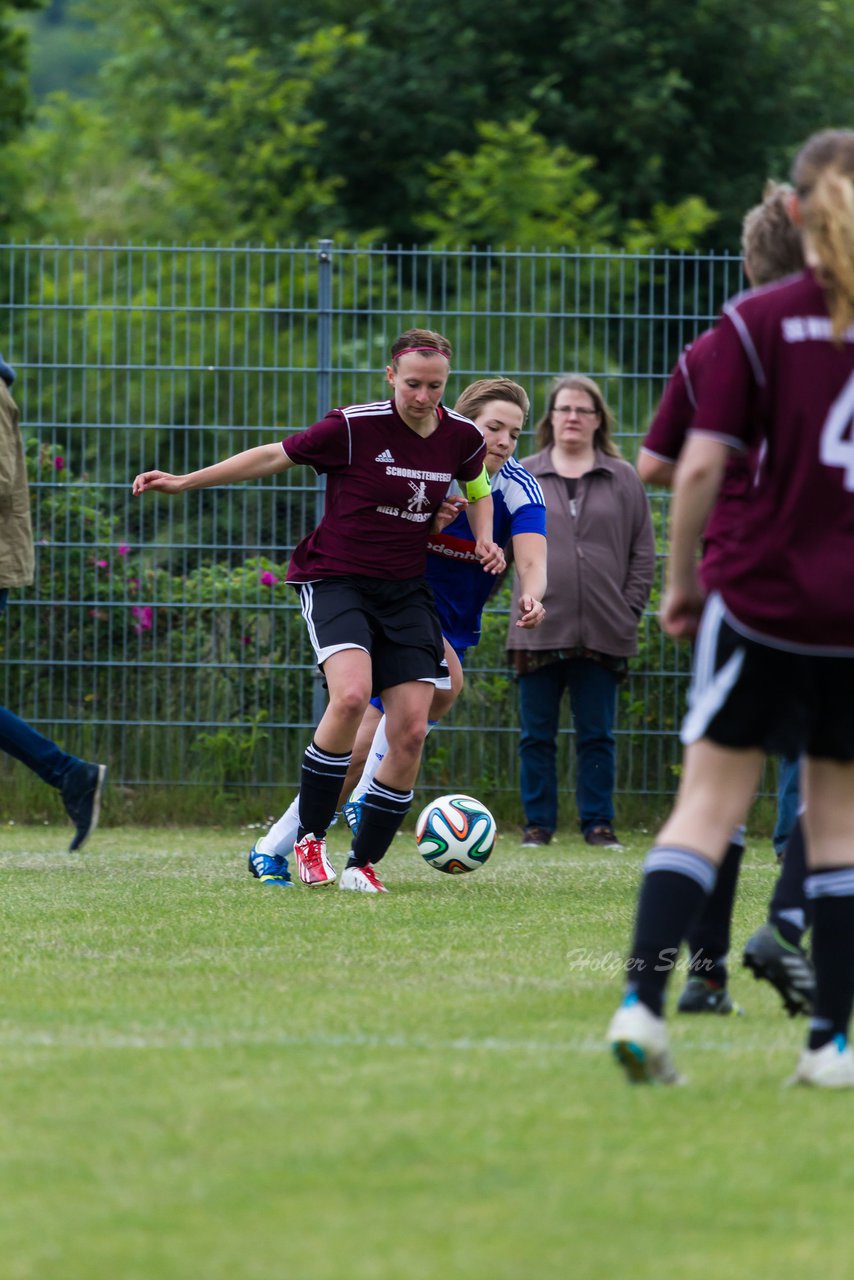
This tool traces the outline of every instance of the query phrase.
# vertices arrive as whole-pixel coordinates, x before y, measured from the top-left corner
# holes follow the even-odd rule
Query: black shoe
[[[765,923],[746,942],[742,963],[753,972],[755,978],[767,981],[778,991],[790,1016],[812,1013],[815,995],[815,978],[811,963],[806,953],[799,947],[786,942],[771,924]]]
[[[591,828],[583,834],[586,844],[618,850],[625,848],[620,842],[612,827],[606,824],[600,824]]]
[[[726,987],[715,983],[696,975],[690,975],[677,1003],[677,1013],[710,1013],[724,1015],[742,1012],[733,1002]]]
[[[546,829],[536,825],[527,825],[523,831],[523,836],[521,844],[521,848],[537,848],[545,846],[549,844],[552,838],[552,833]]]
[[[60,790],[65,809],[76,830],[69,848],[70,852],[80,849],[97,826],[99,815],[101,798],[108,768],[104,765],[81,762],[72,767],[62,780]]]

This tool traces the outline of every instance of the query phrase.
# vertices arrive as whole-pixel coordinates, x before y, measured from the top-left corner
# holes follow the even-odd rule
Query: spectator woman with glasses
[[[574,374],[557,379],[536,432],[540,451],[521,462],[540,483],[546,502],[548,542],[548,586],[543,601],[546,618],[537,631],[521,631],[511,622],[506,646],[517,673],[520,693],[520,748],[521,790],[525,822],[523,847],[547,845],[558,825],[557,739],[562,695],[568,691],[576,738],[576,799],[581,830],[588,844],[620,849],[614,829],[615,743],[613,732],[618,686],[627,674],[628,658],[636,652],[638,624],[652,588],[655,558],[654,537],[648,499],[633,466],[622,460],[611,436],[614,421],[598,385],[588,377]],[[519,582],[515,582],[511,619],[518,617]]]

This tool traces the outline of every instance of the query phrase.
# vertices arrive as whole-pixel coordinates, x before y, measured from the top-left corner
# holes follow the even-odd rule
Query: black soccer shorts
[[[362,649],[371,655],[374,695],[399,684],[411,681],[427,681],[443,687],[449,676],[444,657],[444,642],[432,592],[422,578],[394,581],[354,576],[325,579],[298,585],[301,608],[320,669],[331,654],[352,648]]]
[[[682,724],[681,741],[686,745],[705,738],[721,746],[737,749],[756,749],[793,758],[803,753],[815,759],[827,759],[842,763],[854,761],[854,658],[794,652],[743,635],[727,621],[721,596],[714,592],[707,601],[696,642],[688,712]]]

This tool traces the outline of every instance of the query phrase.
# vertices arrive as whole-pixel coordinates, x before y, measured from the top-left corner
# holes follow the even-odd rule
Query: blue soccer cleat
[[[354,799],[351,797],[342,807],[342,812],[344,817],[354,836],[358,833],[359,828],[361,824],[364,798]]]
[[[253,877],[265,884],[292,888],[293,884],[289,872],[287,859],[281,855],[266,855],[258,851],[254,845],[248,857],[248,868]]]

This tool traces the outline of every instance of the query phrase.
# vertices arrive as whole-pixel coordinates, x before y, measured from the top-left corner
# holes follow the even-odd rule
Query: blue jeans
[[[779,761],[778,775],[777,817],[772,839],[775,851],[778,855],[783,852],[795,822],[800,806],[800,763],[798,758],[792,759],[781,757]]]
[[[556,831],[558,812],[557,742],[562,694],[568,689],[576,739],[577,772],[575,793],[581,829],[584,833],[598,825],[612,825],[614,816],[613,800],[616,758],[613,730],[618,682],[617,677],[602,664],[591,659],[578,658],[558,661],[519,677],[520,701],[520,782],[526,825],[539,826],[550,832]]]
[[[66,773],[79,762],[77,758],[63,751],[52,741],[41,734],[5,707],[0,706],[0,749],[26,765],[51,787],[59,788]],[[0,616],[4,611],[8,595],[8,589],[0,589]]]

